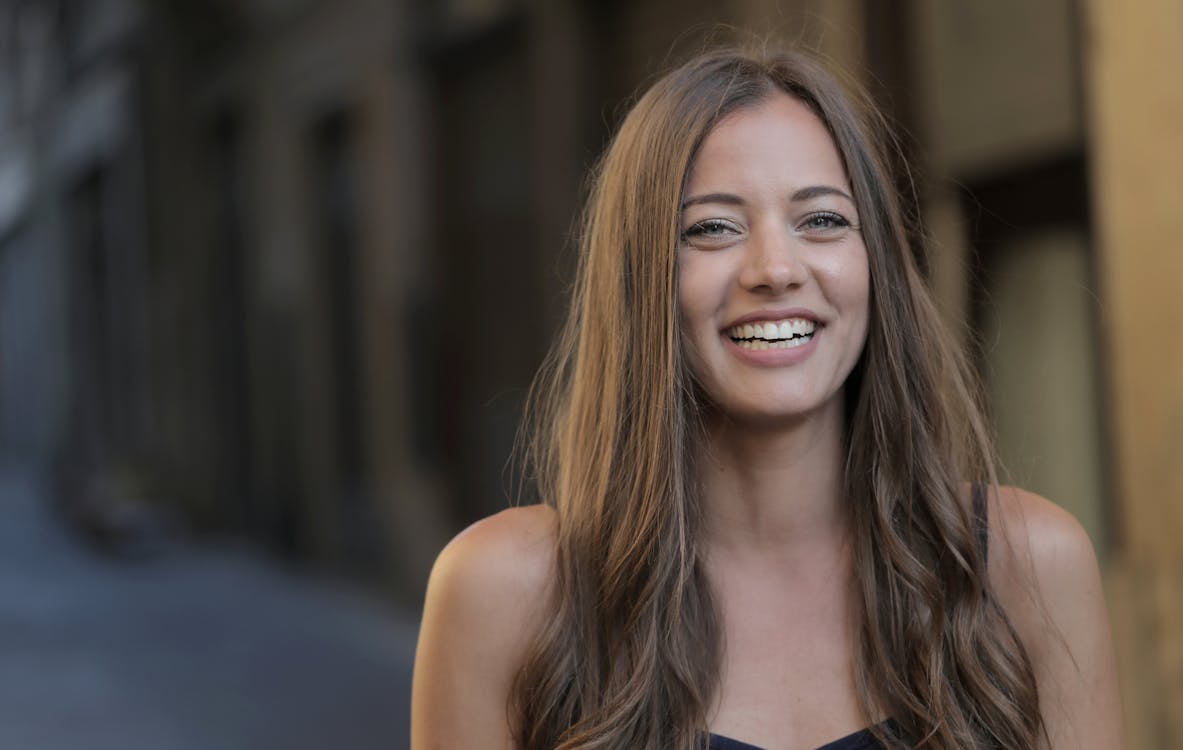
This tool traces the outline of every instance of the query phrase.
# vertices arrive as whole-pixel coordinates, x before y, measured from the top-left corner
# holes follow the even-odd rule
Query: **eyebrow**
[[[814,185],[801,188],[790,195],[790,200],[794,202],[800,202],[828,195],[834,195],[844,198],[853,204],[854,200],[848,193],[835,187],[826,185]],[[740,196],[729,193],[710,193],[705,195],[691,196],[684,201],[681,206],[683,210],[689,206],[707,203],[716,203],[728,205],[744,205],[745,201]]]

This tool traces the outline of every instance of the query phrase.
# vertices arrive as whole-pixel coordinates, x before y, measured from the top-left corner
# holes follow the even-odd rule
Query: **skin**
[[[706,137],[688,178],[679,258],[679,302],[691,368],[714,405],[708,427],[708,449],[701,465],[706,517],[706,565],[721,612],[726,646],[718,693],[710,717],[710,730],[772,750],[815,748],[885,717],[863,715],[856,700],[852,656],[851,565],[848,522],[840,503],[842,456],[842,386],[862,351],[867,322],[868,271],[857,211],[840,158],[822,123],[796,99],[780,94],[729,116]],[[442,551],[429,582],[415,667],[411,748],[513,748],[507,714],[508,688],[543,618],[553,570],[554,513],[543,505],[506,510],[467,529]],[[1123,743],[1114,665],[1097,563],[1087,535],[1070,515],[1040,497],[1007,487],[991,504],[990,580],[1033,659],[1052,748],[1121,748]],[[731,350],[726,330],[735,318],[758,310],[807,309],[822,325],[807,356],[788,364],[746,360]]]

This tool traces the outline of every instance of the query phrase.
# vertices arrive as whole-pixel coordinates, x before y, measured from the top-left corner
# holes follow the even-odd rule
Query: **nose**
[[[767,293],[779,294],[803,282],[805,269],[796,243],[789,230],[777,222],[769,222],[769,224],[752,230],[745,249],[744,264],[739,277],[739,282],[745,289]]]

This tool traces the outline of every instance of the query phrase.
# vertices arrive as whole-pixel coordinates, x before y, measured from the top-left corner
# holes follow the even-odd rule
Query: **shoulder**
[[[1083,605],[1103,603],[1100,574],[1094,548],[1085,530],[1071,514],[1040,495],[1019,488],[1003,486],[990,499],[990,582],[1037,665],[1052,650],[1046,640],[1053,637],[1055,621],[1073,616]]]
[[[522,600],[539,598],[549,578],[553,560],[556,523],[554,510],[543,504],[511,508],[476,522],[457,535],[440,553],[433,567],[428,586],[427,603],[442,597],[451,603],[479,607],[504,607],[507,598],[521,604]]]
[[[1003,542],[1000,559],[1008,564],[1008,574],[1026,576],[1024,583],[1042,586],[1077,582],[1097,566],[1093,545],[1086,531],[1070,513],[1044,497],[1017,487],[1003,486],[991,498],[991,536]]]
[[[511,747],[506,709],[512,681],[545,614],[553,568],[556,521],[553,509],[539,505],[513,508],[477,522],[459,534],[439,554],[429,579],[416,657],[412,704],[412,748],[466,746]]]
[[[1038,685],[1042,712],[1054,747],[1121,747],[1121,721],[1114,660],[1101,575],[1092,541],[1083,527],[1070,513],[1039,495],[1013,487],[1003,487],[991,498],[990,583],[1029,655]]]
[[[424,607],[424,628],[447,628],[452,635],[480,635],[483,639],[504,634],[506,641],[512,641],[511,635],[520,633],[534,612],[543,606],[552,576],[556,522],[554,511],[546,506],[536,505],[512,508],[477,522],[457,535],[440,553],[430,575]]]
[[[1100,575],[1095,551],[1090,538],[1079,522],[1067,511],[1045,498],[1020,488],[1004,486],[991,498],[990,511],[991,558],[999,563],[991,568],[991,581],[1000,595],[1011,602],[1015,609],[1014,615],[1035,614],[1046,615],[1054,612],[1027,612],[1032,609],[1073,607],[1084,599],[1103,599]]]

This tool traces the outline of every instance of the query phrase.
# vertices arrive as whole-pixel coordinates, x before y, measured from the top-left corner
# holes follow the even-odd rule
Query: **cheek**
[[[869,272],[864,262],[851,279],[849,294],[849,304],[860,313],[864,328],[869,314],[870,302],[870,285]]]
[[[829,302],[836,307],[841,317],[845,320],[848,335],[858,339],[860,349],[864,346],[868,328],[870,304],[870,273],[867,255],[861,243],[842,248],[840,253],[832,253],[821,260],[815,267]]]
[[[860,352],[865,346],[868,332],[871,303],[870,267],[864,250],[858,258],[848,277],[849,285],[847,292],[848,297],[846,303],[854,316],[856,323],[857,334],[860,341]]]
[[[714,294],[712,276],[701,263],[687,262],[681,258],[678,266],[677,295],[680,335],[684,365],[695,380],[700,381],[706,370],[702,353],[705,336],[714,329],[712,315],[715,305],[711,301]]]
[[[712,302],[711,277],[704,264],[680,259],[678,269],[677,292],[678,309],[685,336],[694,336],[697,328],[701,326],[704,317],[708,315],[713,307]]]
[[[827,274],[830,280],[830,287],[838,303],[851,313],[865,318],[869,306],[870,284],[869,264],[866,252],[861,243],[845,249],[846,251],[833,257],[827,269]]]

